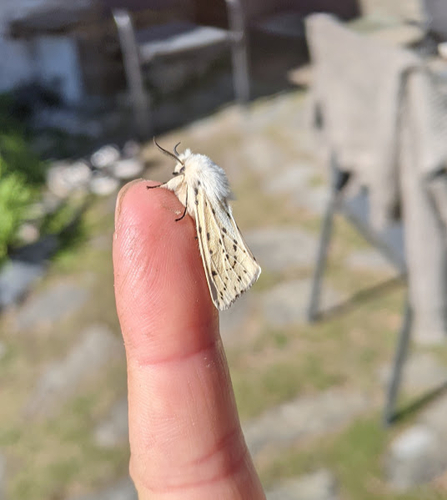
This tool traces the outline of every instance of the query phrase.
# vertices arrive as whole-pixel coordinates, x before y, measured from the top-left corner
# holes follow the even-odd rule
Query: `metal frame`
[[[250,95],[249,66],[248,68],[248,55],[247,38],[245,26],[245,20],[242,5],[240,0],[225,0],[227,8],[229,21],[229,29],[232,38],[231,43],[233,71],[233,82],[237,101],[241,104],[245,104],[249,101]]]
[[[393,252],[392,248],[375,233],[371,228],[366,226],[354,217],[349,216],[349,210],[343,204],[343,190],[350,177],[348,173],[342,172],[339,168],[334,154],[330,155],[331,180],[330,187],[331,192],[322,223],[316,261],[312,280],[310,297],[307,312],[307,317],[310,322],[316,321],[320,317],[319,310],[321,293],[335,214],[340,211],[369,242],[387,256],[402,274],[406,274],[405,265],[400,257]],[[387,388],[385,404],[383,412],[383,425],[388,426],[395,420],[397,399],[401,382],[403,367],[407,356],[410,339],[412,316],[408,295],[405,302],[402,324],[398,336],[390,380]]]
[[[131,104],[138,133],[142,136],[147,136],[151,134],[152,130],[150,115],[151,100],[144,87],[142,71],[142,63],[139,51],[139,47],[131,17],[128,11],[124,9],[117,9],[112,12],[117,28],[120,44],[123,56],[125,73],[130,95]],[[240,0],[226,0],[229,21],[228,38],[231,47],[233,72],[233,82],[236,99],[240,105],[249,102],[250,90],[247,41],[243,11]]]
[[[117,9],[112,12],[117,27],[119,39],[123,56],[123,60],[126,77],[137,130],[142,136],[146,136],[151,133],[150,118],[150,98],[144,87],[143,79],[137,41],[136,42],[135,32],[132,21],[128,11],[123,9]]]

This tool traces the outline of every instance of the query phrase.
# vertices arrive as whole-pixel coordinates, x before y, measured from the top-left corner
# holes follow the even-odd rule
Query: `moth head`
[[[173,149],[174,153],[169,152],[160,146],[156,141],[154,136],[154,143],[159,150],[164,154],[172,158],[176,161],[176,165],[172,173],[174,176],[182,174],[185,172],[185,163],[184,161],[188,155],[192,152],[188,149],[185,153],[181,154],[178,153],[177,148],[180,144],[180,142],[176,144],[176,145]]]

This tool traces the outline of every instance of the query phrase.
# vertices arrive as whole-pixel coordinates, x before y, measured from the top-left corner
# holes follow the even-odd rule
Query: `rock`
[[[58,239],[54,236],[47,236],[32,244],[23,247],[15,253],[11,260],[6,263],[0,270],[0,310],[16,303],[23,297],[35,281],[39,279],[44,273],[46,266],[46,261],[56,250],[58,246]]]
[[[112,145],[107,145],[102,147],[91,156],[90,161],[93,166],[100,169],[107,167],[113,164],[120,159],[120,151],[116,146]]]
[[[30,205],[29,210],[29,218],[32,220],[41,220],[46,216],[54,213],[64,204],[64,200],[54,194],[48,190],[47,190],[42,193],[40,200]]]
[[[81,160],[71,164],[66,162],[57,162],[50,167],[47,172],[47,185],[49,190],[55,195],[61,198],[67,198],[73,191],[81,190],[86,188],[92,176],[91,170],[88,164]]]
[[[282,327],[290,325],[302,323],[307,321],[307,310],[310,297],[311,287],[311,279],[305,279],[303,280],[295,280],[281,283],[262,294],[262,311],[267,322],[275,326]],[[343,299],[342,295],[325,284],[323,287],[320,311],[329,309],[340,303]]]
[[[317,241],[315,237],[297,228],[282,227],[272,228],[264,228],[249,232],[245,235],[248,244],[250,248],[262,267],[272,272],[285,271],[292,268],[309,267],[313,265],[316,257]]]
[[[9,261],[0,269],[0,310],[16,303],[21,299],[36,280],[43,276],[45,268],[44,264],[38,264],[19,261]]]
[[[80,496],[72,497],[68,500],[138,500],[138,496],[135,488],[131,479],[130,478],[126,478],[121,480],[113,485],[103,490],[98,492]]]
[[[111,194],[117,191],[120,185],[118,180],[104,174],[99,175],[95,175],[90,182],[90,190],[93,194],[101,196],[106,196]]]
[[[290,480],[285,481],[268,491],[266,495],[267,500],[337,500],[336,487],[336,481],[334,476],[329,470],[321,469],[321,470]]]
[[[22,247],[16,251],[12,257],[12,261],[19,261],[38,264],[43,262],[50,258],[55,253],[59,246],[59,242],[56,236],[52,235],[48,235],[36,242]]]
[[[317,395],[302,396],[267,411],[259,417],[246,423],[243,428],[247,444],[252,454],[255,455],[267,449],[273,448],[277,450],[289,446],[294,442],[332,432],[339,426],[345,425],[367,409],[370,403],[366,395],[354,392],[349,392],[339,389],[330,389]]]
[[[54,418],[65,402],[75,394],[80,386],[85,383],[93,376],[99,373],[114,361],[120,358],[123,354],[122,342],[107,327],[100,325],[93,325],[84,330],[79,337],[76,344],[70,350],[65,357],[49,365],[36,383],[25,409],[25,415],[30,418],[50,417]]]
[[[38,240],[40,236],[40,232],[38,228],[35,224],[29,222],[25,222],[17,229],[16,237],[20,245],[25,245],[29,244],[34,243]]]
[[[111,175],[119,179],[126,180],[130,179],[135,178],[141,174],[143,170],[143,165],[141,161],[135,158],[129,158],[116,161],[110,168]]]
[[[405,491],[438,478],[447,471],[447,429],[446,424],[447,404],[447,395],[440,397],[418,416],[416,424],[404,431],[392,441],[385,456],[385,474],[391,486],[398,491]]]
[[[127,398],[124,398],[116,403],[111,409],[107,418],[97,426],[94,432],[94,436],[96,444],[104,448],[111,448],[120,444],[128,442],[128,409]]]
[[[353,251],[345,258],[345,265],[353,270],[379,271],[382,272],[395,272],[395,269],[390,262],[386,259],[382,253],[374,249],[366,249]]]
[[[76,285],[61,283],[51,288],[41,292],[28,301],[18,312],[16,318],[16,325],[18,329],[22,331],[43,323],[50,324],[59,320],[68,314],[78,310],[85,302],[88,298],[89,293],[86,289]]]
[[[141,146],[136,141],[130,140],[124,144],[122,151],[122,154],[124,158],[133,158],[138,157],[141,151]]]
[[[406,430],[396,438],[392,442],[388,453],[385,460],[386,475],[389,483],[395,489],[399,491],[406,491],[418,485],[428,482],[444,472],[447,467],[447,453],[445,443],[445,439],[440,439],[440,436],[432,429],[427,426],[421,424],[417,424]]]

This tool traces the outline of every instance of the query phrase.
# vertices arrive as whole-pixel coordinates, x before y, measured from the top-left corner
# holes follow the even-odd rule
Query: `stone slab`
[[[243,428],[247,444],[252,454],[255,455],[266,449],[274,448],[277,450],[289,446],[293,443],[306,438],[319,436],[332,432],[337,428],[350,422],[369,407],[369,402],[366,395],[355,392],[349,392],[339,389],[331,389],[315,395],[302,396],[267,411],[259,417],[246,423]]]
[[[280,283],[268,291],[263,293],[261,299],[263,313],[267,322],[277,327],[285,327],[290,325],[303,323],[307,321],[307,310],[309,302],[311,290],[311,279],[304,279],[302,280],[293,280]],[[324,311],[341,303],[344,295],[325,284],[323,288],[321,304],[320,310]]]
[[[336,492],[336,481],[334,475],[328,469],[323,469],[301,476],[297,478],[288,480],[281,483],[274,487],[266,493],[267,500],[337,500],[338,496]]]
[[[294,227],[268,227],[247,232],[245,236],[249,246],[261,266],[268,271],[279,272],[295,268],[308,268],[313,266],[316,257],[317,245],[317,239],[313,235]]]
[[[25,416],[30,419],[45,417],[54,417],[62,407],[77,391],[81,385],[91,377],[98,374],[112,362],[124,356],[122,341],[106,327],[99,324],[90,326],[83,331],[75,343],[64,357],[46,367],[43,373],[37,380],[24,410]]]

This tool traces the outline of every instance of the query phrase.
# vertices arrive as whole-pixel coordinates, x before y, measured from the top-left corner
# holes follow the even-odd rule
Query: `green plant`
[[[25,126],[12,111],[14,100],[12,94],[0,94],[0,262],[6,258],[8,249],[13,243],[18,228],[26,217],[30,203],[35,200],[38,190],[45,180],[45,165],[33,152],[28,144]]]
[[[0,96],[0,155],[4,161],[2,171],[3,176],[9,173],[19,173],[23,175],[23,180],[30,184],[37,185],[43,184],[45,180],[45,165],[32,150],[29,146],[29,133],[27,132],[26,123],[17,111],[18,105],[14,96],[10,93],[2,93]]]
[[[34,189],[27,184],[22,173],[7,172],[6,163],[0,155],[0,262],[6,258],[8,247],[12,241],[20,224],[24,218],[28,207],[34,196]]]
[[[41,185],[45,180],[45,165],[30,149],[24,136],[19,129],[10,129],[6,130],[0,130],[0,155],[3,160],[3,174],[13,173],[17,173],[21,174],[23,181],[29,184],[36,185]]]

